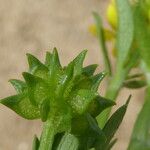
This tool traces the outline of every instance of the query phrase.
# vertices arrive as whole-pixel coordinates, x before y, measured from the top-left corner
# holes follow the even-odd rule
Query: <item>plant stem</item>
[[[123,71],[123,70],[118,69],[118,71],[116,71],[116,73],[111,80],[107,89],[106,94],[106,98],[110,99],[114,101],[116,101],[118,94],[121,89],[123,83],[125,79],[128,74],[128,71],[126,70]],[[102,128],[103,128],[110,114],[111,110],[111,108],[107,108],[109,109],[104,110],[98,117],[99,126]]]
[[[40,145],[39,150],[51,150],[54,139],[56,128],[54,122],[54,117],[50,118],[44,123],[44,124],[42,133],[40,141]]]
[[[105,64],[105,67],[108,72],[109,72],[109,76],[113,75],[112,74],[110,59],[109,58],[108,51],[105,40],[104,31],[101,18],[100,17],[95,11],[93,14],[95,19],[96,25],[97,34],[100,47],[101,47],[102,52]]]

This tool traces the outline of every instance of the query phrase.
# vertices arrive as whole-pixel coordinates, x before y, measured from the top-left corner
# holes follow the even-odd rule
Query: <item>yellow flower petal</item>
[[[117,28],[118,20],[117,10],[116,7],[115,0],[113,0],[108,6],[107,10],[107,14],[105,15],[107,15],[107,19],[110,25],[115,29]]]
[[[105,40],[106,39],[108,41],[112,41],[115,37],[115,33],[112,31],[108,29],[104,29]]]

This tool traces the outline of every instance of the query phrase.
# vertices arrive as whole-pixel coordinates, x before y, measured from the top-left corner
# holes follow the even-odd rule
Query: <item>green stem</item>
[[[111,65],[108,53],[108,51],[105,40],[104,31],[101,18],[100,17],[95,11],[93,14],[95,19],[96,25],[97,34],[98,38],[99,44],[101,48],[104,60],[106,69],[109,73],[109,76],[113,75],[112,74]]]
[[[121,90],[123,83],[128,74],[130,70],[131,69],[124,69],[120,68],[122,69],[117,69],[116,73],[112,78],[107,89],[106,94],[106,98],[110,99],[114,101],[116,101],[118,95],[120,90]],[[107,108],[109,109],[104,110],[98,117],[99,126],[102,128],[103,128],[110,114],[111,110],[111,108]]]
[[[123,83],[127,77],[130,71],[136,63],[136,61],[138,57],[138,53],[137,53],[131,57],[130,55],[130,59],[127,64],[125,60],[125,62],[121,62],[117,64],[116,71],[113,77],[112,77],[108,86],[108,88],[106,92],[106,98],[110,99],[114,101],[116,101],[118,95],[122,87]],[[109,108],[107,109],[99,115],[98,120],[100,127],[103,128],[110,114],[111,110],[111,108]],[[125,64],[127,65],[124,65]]]
[[[40,145],[39,150],[51,150],[52,148],[52,146],[54,139],[56,128],[54,124],[54,117],[53,117],[49,119],[44,123],[44,124],[42,133],[40,141]]]
[[[106,95],[107,98],[112,100],[115,101],[116,101],[116,99],[121,88],[123,82],[122,79],[119,79],[115,76],[111,81],[109,85],[107,90]],[[109,108],[105,110],[98,116],[98,121],[101,128],[103,128],[110,114],[111,110],[111,108]]]

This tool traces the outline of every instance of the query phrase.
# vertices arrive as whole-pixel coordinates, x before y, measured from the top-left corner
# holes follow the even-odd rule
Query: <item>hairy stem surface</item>
[[[54,124],[54,116],[53,118],[49,118],[44,124],[42,133],[40,141],[40,145],[39,150],[51,150],[54,139],[55,134],[56,130],[56,128]]]

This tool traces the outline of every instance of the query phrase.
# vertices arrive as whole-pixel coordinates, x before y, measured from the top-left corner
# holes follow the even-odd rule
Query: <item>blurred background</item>
[[[99,64],[98,72],[104,70],[103,60],[100,51],[97,39],[90,34],[88,30],[89,25],[93,23],[92,11],[96,11],[105,18],[105,9],[109,1],[110,0],[35,0],[0,0],[0,99],[15,93],[15,91],[7,81],[12,78],[22,79],[21,73],[28,68],[27,62],[25,54],[28,52],[33,54],[43,60],[45,56],[45,52],[52,49],[54,47],[58,48],[62,64],[65,65],[83,49],[89,49],[88,54],[85,61],[85,65],[91,63],[95,63]],[[1,105],[0,106],[0,150],[31,150],[32,141],[34,134],[40,135],[41,127],[40,121],[29,121],[23,119],[7,108]],[[144,90],[133,91],[123,89],[118,98],[117,107],[123,104],[127,98],[129,94],[133,94],[127,113],[119,130],[116,136],[118,139],[117,143],[112,150],[124,150],[126,149],[136,116],[141,108],[143,100],[143,94]],[[100,88],[100,93],[104,96],[105,80]]]

